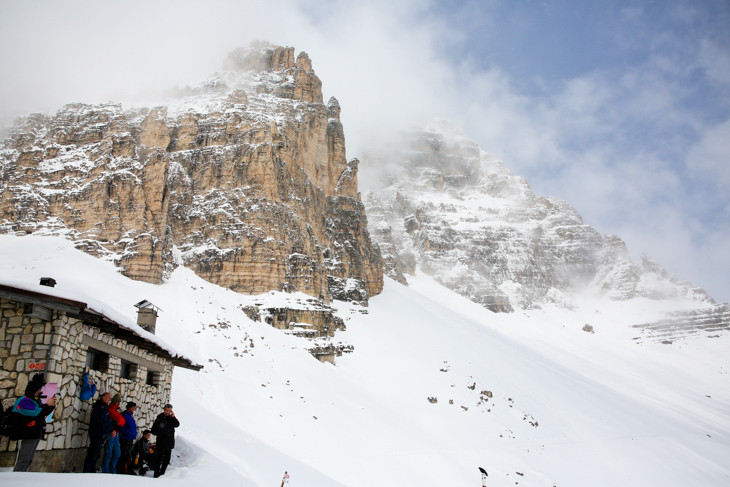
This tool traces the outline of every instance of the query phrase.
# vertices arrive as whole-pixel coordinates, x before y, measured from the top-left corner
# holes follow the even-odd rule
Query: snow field
[[[156,335],[184,355],[206,366],[200,373],[178,368],[174,374],[172,403],[181,422],[177,455],[162,484],[262,486],[279,485],[285,469],[292,475],[291,486],[404,486],[480,486],[479,465],[489,472],[488,486],[641,486],[728,485],[730,477],[730,390],[727,334],[715,339],[690,337],[669,346],[631,340],[642,332],[628,327],[658,313],[649,302],[607,302],[584,297],[574,311],[556,307],[502,314],[492,313],[419,274],[407,288],[387,279],[384,293],[371,299],[370,308],[334,303],[348,328],[334,338],[354,345],[356,351],[338,358],[335,365],[317,362],[305,349],[311,343],[245,317],[241,307],[252,303],[292,303],[304,297],[272,293],[257,297],[243,296],[205,282],[185,268],[179,268],[159,287],[126,279],[110,264],[83,254],[62,238],[0,236],[0,275],[3,280],[35,284],[42,275],[56,278],[58,292],[74,292],[93,297],[120,315],[135,318],[134,303],[146,298],[162,309]],[[96,475],[1,473],[3,481],[25,480],[80,485],[100,482]],[[105,484],[148,482],[142,479],[104,477]],[[595,327],[593,335],[581,329],[586,323]]]

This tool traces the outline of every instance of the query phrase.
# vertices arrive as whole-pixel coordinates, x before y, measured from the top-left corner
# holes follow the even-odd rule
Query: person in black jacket
[[[14,440],[21,440],[15,465],[13,471],[27,472],[31,464],[38,444],[45,434],[46,417],[54,410],[57,400],[55,396],[49,399],[44,405],[41,401],[41,390],[46,383],[43,374],[36,374],[27,385],[24,395],[15,402],[9,414],[14,414],[17,427],[9,439]]]
[[[84,464],[84,473],[95,473],[101,450],[107,438],[115,428],[109,415],[108,406],[111,402],[112,397],[110,393],[106,391],[92,407],[92,412],[89,425],[89,437],[90,443],[87,455]]]
[[[154,469],[154,478],[164,475],[171,458],[171,451],[175,445],[175,430],[180,424],[173,411],[171,404],[166,404],[162,413],[156,418],[151,431],[156,437],[156,457]]]
[[[153,449],[157,447],[150,442],[151,430],[144,430],[141,437],[134,446],[133,457],[138,457],[138,461],[135,463],[140,467],[139,475],[144,475],[148,470],[148,466],[154,469],[156,455]]]

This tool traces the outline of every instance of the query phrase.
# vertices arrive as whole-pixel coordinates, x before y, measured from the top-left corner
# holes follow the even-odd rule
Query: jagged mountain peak
[[[294,58],[294,49],[260,42],[230,53],[225,70],[196,85],[174,90],[165,105],[127,108],[119,104],[68,104],[52,116],[35,115],[21,119],[0,150],[0,166],[3,177],[0,189],[0,232],[16,234],[39,233],[66,236],[87,252],[114,261],[126,276],[157,283],[181,262],[210,281],[244,293],[266,292],[271,289],[303,292],[326,301],[333,297],[364,302],[382,289],[382,266],[378,249],[369,241],[363,204],[359,201],[356,160],[347,161],[344,131],[336,98],[324,105],[320,82],[305,52]]]
[[[248,46],[230,52],[223,65],[224,72],[231,72],[250,75],[253,73],[261,78],[267,73],[277,74],[286,78],[276,94],[281,97],[315,103],[323,103],[322,86],[321,80],[317,77],[312,67],[312,62],[307,53],[303,51],[294,57],[295,48],[289,47],[277,46],[265,41],[254,41]]]
[[[365,196],[372,233],[380,245],[390,275],[403,282],[418,269],[447,286],[494,311],[511,311],[516,307],[527,309],[556,304],[568,306],[584,293],[614,300],[626,300],[636,298],[688,300],[700,307],[714,303],[702,289],[669,276],[657,263],[646,257],[640,266],[633,263],[625,243],[617,235],[602,235],[586,223],[568,202],[535,194],[526,180],[511,173],[501,161],[484,151],[461,130],[443,119],[431,124],[402,133],[401,143],[385,152],[371,151],[363,158],[370,171],[380,173],[368,179],[381,182]]]
[[[248,46],[238,48],[229,53],[223,65],[225,71],[247,72],[252,70],[256,72],[275,71],[282,71],[297,68],[307,71],[313,71],[311,61],[307,53],[303,51],[294,59],[295,48],[275,45],[267,41],[257,40],[251,42]]]

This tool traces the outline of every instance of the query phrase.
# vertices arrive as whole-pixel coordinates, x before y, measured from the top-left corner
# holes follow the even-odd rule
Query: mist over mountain
[[[649,256],[644,255],[638,264],[632,262],[626,245],[618,235],[602,235],[590,226],[568,202],[535,194],[526,180],[511,173],[504,163],[482,149],[461,130],[445,120],[438,120],[429,126],[401,132],[398,142],[389,144],[386,149],[374,149],[362,158],[371,189],[364,197],[372,234],[381,247],[390,276],[405,282],[403,274],[414,274],[416,269],[432,276],[446,286],[494,311],[512,311],[513,305],[525,309],[533,309],[545,303],[556,303],[569,308],[585,293],[620,301],[641,297],[658,300],[695,302],[698,307],[712,306],[714,302],[703,289],[673,277]]]
[[[671,275],[648,255],[634,263],[621,236],[600,234],[566,201],[536,194],[528,183],[447,120],[394,132],[363,150],[362,161],[347,158],[342,114],[348,106],[322,96],[322,84],[307,53],[263,42],[230,52],[222,70],[203,82],[174,91],[166,103],[150,107],[72,103],[53,115],[33,114],[20,119],[0,148],[0,270],[3,280],[33,283],[39,273],[54,276],[66,288],[93,296],[123,313],[142,294],[167,311],[157,326],[161,337],[206,365],[204,374],[176,373],[172,393],[187,426],[168,482],[183,485],[202,481],[260,486],[278,482],[284,470],[312,485],[476,485],[479,465],[502,485],[724,485],[730,473],[725,460],[730,449],[730,392],[727,387],[730,305],[716,303],[703,289]]]
[[[339,103],[333,97],[324,105],[320,82],[306,53],[294,57],[294,50],[259,42],[230,53],[224,71],[197,85],[178,91],[165,106],[126,108],[118,104],[68,104],[52,117],[36,114],[20,120],[0,151],[3,184],[0,188],[0,231],[5,233],[63,235],[76,241],[79,248],[114,262],[128,277],[158,283],[178,265],[188,265],[211,282],[248,294],[273,290],[301,291],[325,301],[350,295],[364,302],[383,288],[380,255],[369,239],[363,207],[357,195],[357,160],[347,161]]]

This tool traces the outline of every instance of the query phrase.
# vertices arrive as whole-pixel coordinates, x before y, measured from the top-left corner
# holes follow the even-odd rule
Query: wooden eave
[[[70,313],[78,313],[87,307],[86,303],[76,301],[64,298],[49,295],[32,291],[20,289],[0,284],[0,297],[26,303],[37,304],[37,305]]]

